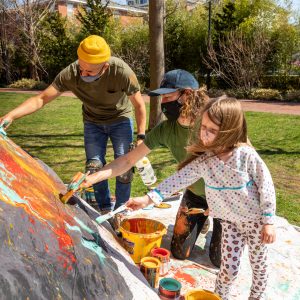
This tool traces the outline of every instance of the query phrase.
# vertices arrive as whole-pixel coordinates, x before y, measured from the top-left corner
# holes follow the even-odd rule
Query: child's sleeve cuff
[[[275,221],[275,215],[268,213],[264,213],[263,216],[263,220],[262,220],[264,224],[271,224],[273,225]]]
[[[160,192],[159,190],[155,189],[154,189],[147,193],[147,194],[151,199],[154,204],[157,205],[162,202],[164,198]]]

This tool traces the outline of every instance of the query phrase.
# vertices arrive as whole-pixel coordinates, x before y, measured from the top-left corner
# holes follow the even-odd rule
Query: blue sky
[[[300,0],[291,0],[292,4],[293,11],[294,10],[298,10],[299,12],[300,8]],[[284,3],[287,1],[285,0],[278,0],[278,3],[281,3],[284,7]]]

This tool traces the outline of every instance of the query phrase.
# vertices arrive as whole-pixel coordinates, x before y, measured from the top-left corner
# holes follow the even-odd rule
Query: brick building
[[[148,15],[148,7],[143,8],[121,4],[116,3],[111,0],[107,7],[111,12],[114,18],[119,19],[121,24],[125,25],[135,23],[142,23],[144,18]],[[86,5],[86,0],[56,0],[56,10],[64,17],[72,17],[77,14],[78,7]],[[107,1],[102,1],[105,3]]]

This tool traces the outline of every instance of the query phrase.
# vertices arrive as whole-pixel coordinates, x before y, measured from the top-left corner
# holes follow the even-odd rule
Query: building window
[[[113,12],[113,16],[115,19],[119,19],[120,17],[120,12],[119,11],[115,11]]]
[[[148,4],[148,0],[140,0],[140,4],[142,5],[143,4]]]
[[[68,16],[72,16],[73,14],[73,4],[72,3],[68,3],[67,6],[67,14]]]
[[[135,2],[133,1],[128,1],[128,5],[135,5]]]

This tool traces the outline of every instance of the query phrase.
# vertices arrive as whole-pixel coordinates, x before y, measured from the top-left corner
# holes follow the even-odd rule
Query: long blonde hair
[[[208,103],[209,99],[208,95],[205,87],[202,87],[197,90],[193,90],[187,89],[182,92],[187,94],[186,95],[186,100],[185,100],[181,109],[180,116],[181,116],[190,120],[192,125],[194,123],[201,113],[206,103]]]
[[[212,151],[215,153],[223,153],[229,151],[243,143],[247,143],[247,127],[245,117],[240,102],[234,98],[221,97],[210,101],[206,104],[202,112],[201,117],[206,112],[210,120],[214,123],[219,126],[219,131],[214,140],[210,145],[204,145],[200,137],[201,122],[197,122],[191,144],[187,147],[187,151],[190,155],[190,157],[179,165],[179,170],[201,154],[207,151]]]

